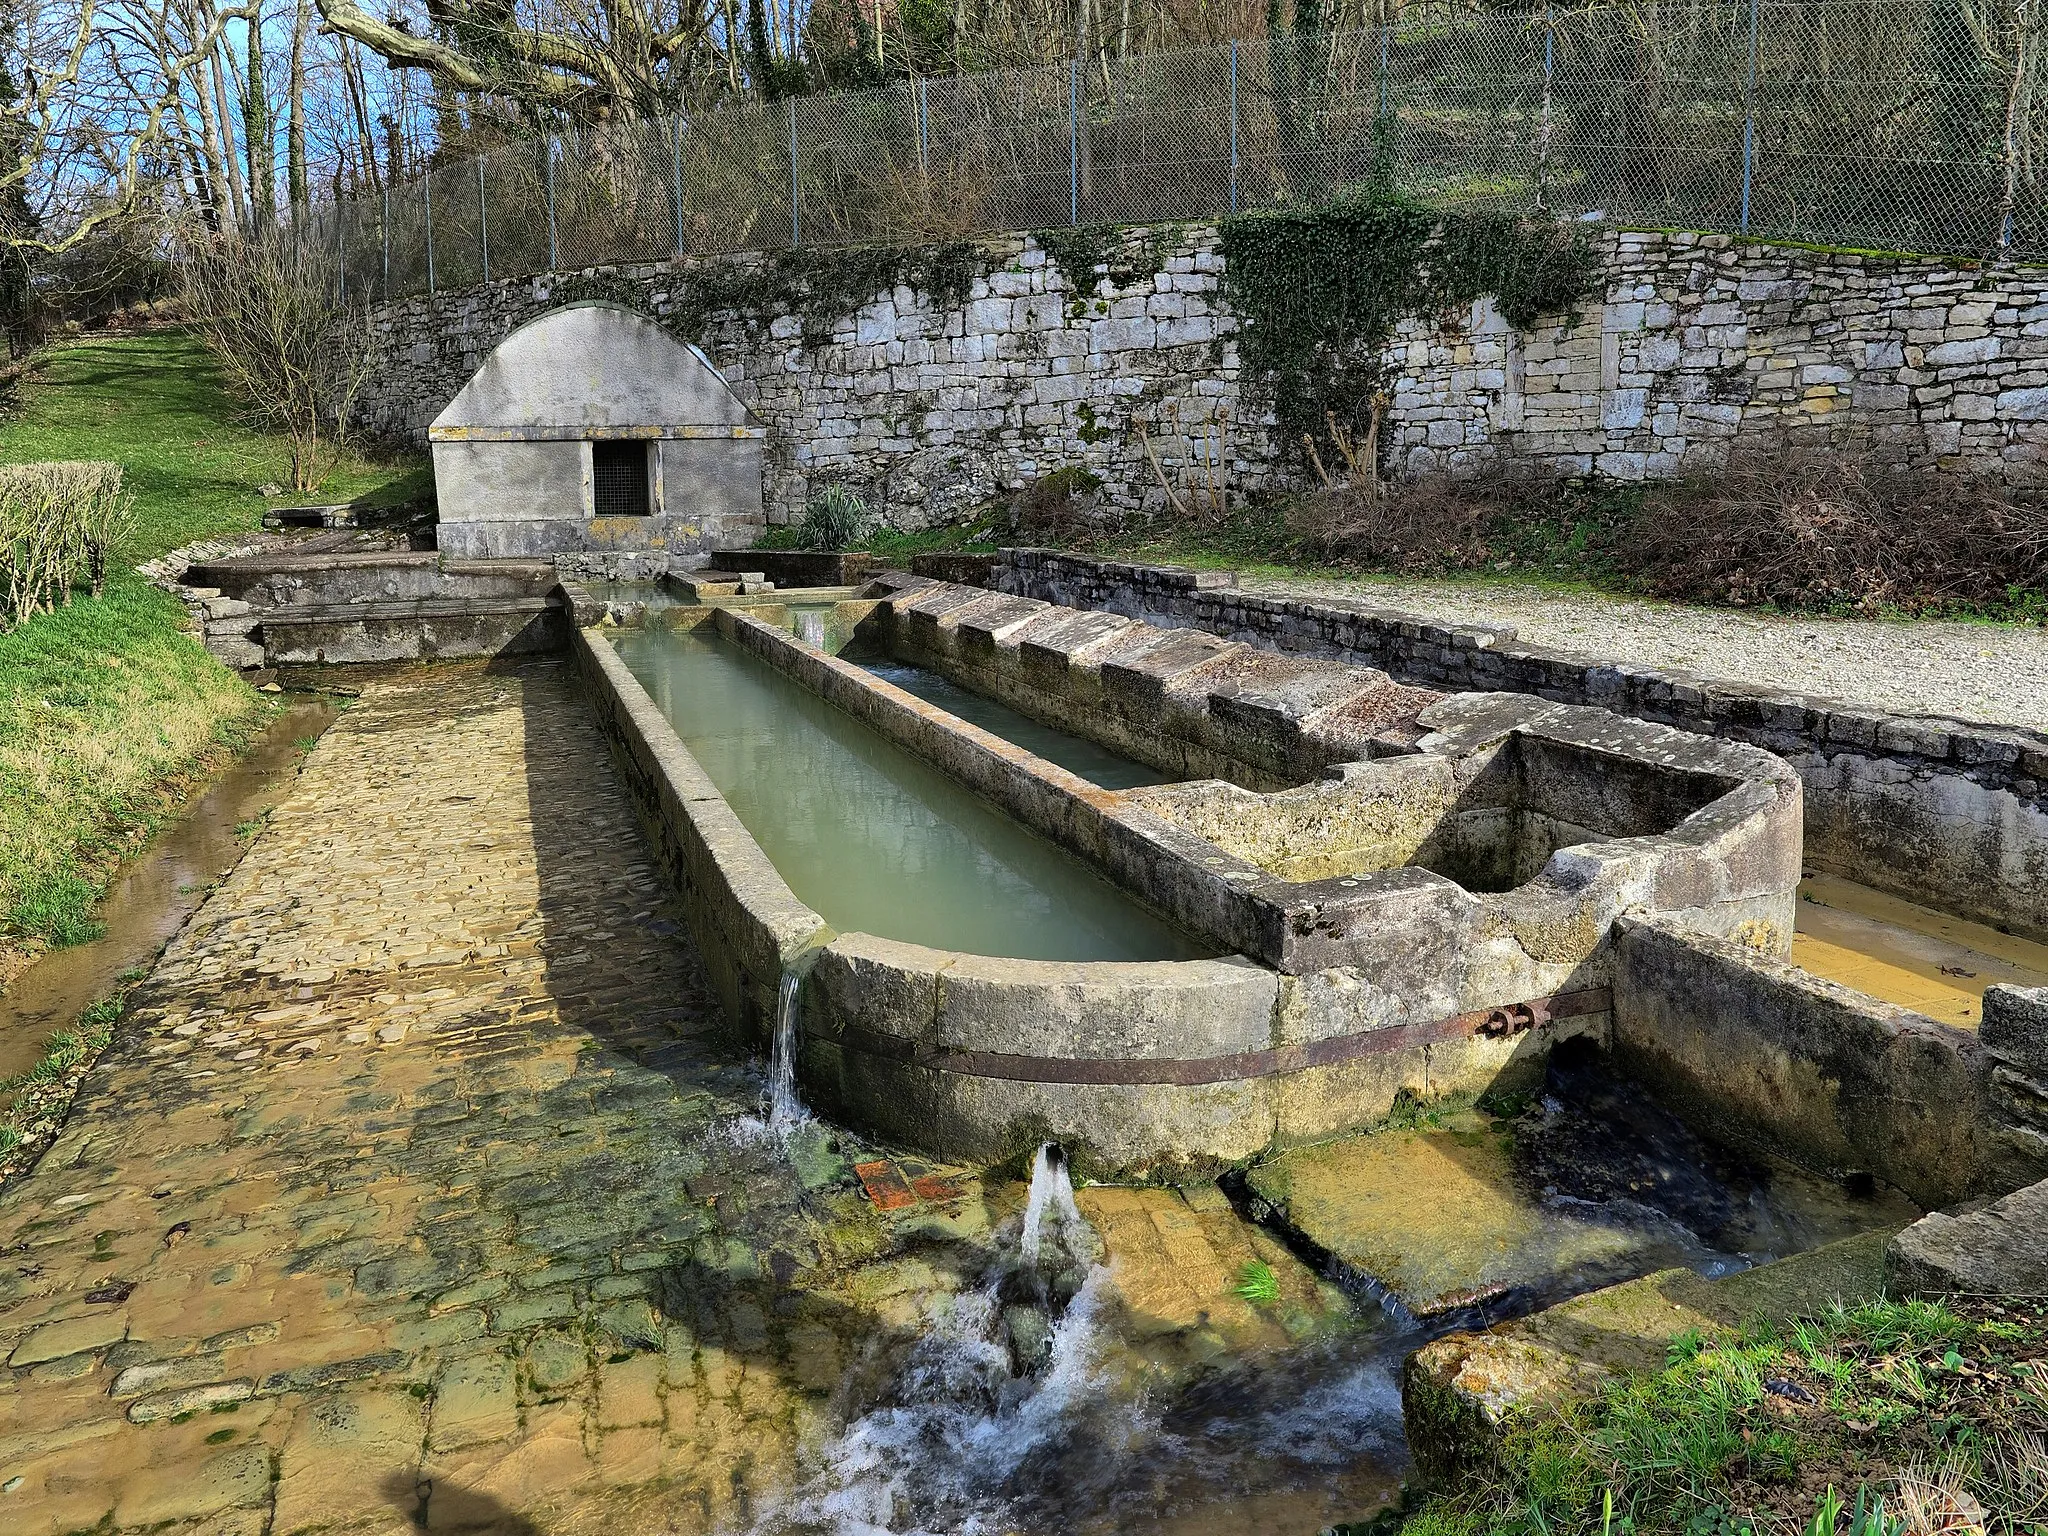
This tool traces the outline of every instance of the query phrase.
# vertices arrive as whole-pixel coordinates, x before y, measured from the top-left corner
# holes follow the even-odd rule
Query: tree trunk
[[[223,39],[217,39],[208,56],[212,101],[210,111],[206,101],[206,85],[201,83],[199,93],[202,104],[202,117],[214,119],[209,125],[209,154],[218,156],[217,173],[227,184],[236,228],[241,231],[249,228],[246,193],[233,132],[231,112],[232,99],[227,87],[222,61]],[[202,29],[210,28],[214,19],[211,0],[200,0],[199,22]]]
[[[307,153],[304,52],[306,38],[310,27],[311,0],[299,0],[291,46],[288,95],[288,198],[295,219],[302,217],[309,207]]]
[[[217,59],[209,59],[210,71],[195,78],[195,97],[199,110],[202,141],[216,204],[220,206],[224,190],[227,224],[238,231],[246,226],[240,178],[230,130],[226,118],[224,84]]]
[[[253,227],[259,234],[270,227],[275,217],[274,150],[272,121],[268,102],[262,29],[261,0],[247,23],[247,73],[243,95],[244,144],[248,165],[248,185]]]
[[[362,180],[372,192],[377,191],[383,183],[379,165],[374,134],[368,111],[366,90],[362,78],[360,62],[352,40],[344,38],[340,40],[342,65],[359,149]]]

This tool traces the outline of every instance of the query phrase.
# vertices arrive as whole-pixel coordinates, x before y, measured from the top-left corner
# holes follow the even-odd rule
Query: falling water
[[[1063,1231],[1082,1220],[1076,1204],[1064,1156],[1056,1143],[1045,1143],[1038,1148],[1033,1161],[1020,1244],[1022,1263],[1027,1271],[1038,1265],[1047,1214],[1051,1214],[1055,1231]]]
[[[794,628],[797,639],[822,651],[827,648],[827,635],[824,613],[814,610],[800,610],[794,614]]]
[[[809,1119],[798,1093],[795,1074],[795,1057],[798,995],[802,979],[798,971],[791,969],[782,974],[778,995],[769,1066],[768,1123],[770,1130],[784,1135]]]

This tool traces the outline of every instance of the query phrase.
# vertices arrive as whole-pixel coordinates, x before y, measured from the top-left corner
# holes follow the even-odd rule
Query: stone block
[[[1887,1287],[1895,1294],[1932,1297],[1949,1295],[1998,1296],[2039,1296],[2048,1292],[2048,1180],[2021,1189],[1981,1209],[1961,1215],[1933,1212],[1895,1236],[1886,1250]]]
[[[10,1366],[23,1367],[78,1354],[103,1350],[127,1337],[128,1311],[116,1308],[92,1311],[78,1317],[46,1324],[33,1330],[12,1351],[7,1362]]]
[[[1984,993],[1980,1037],[1986,1051],[2031,1078],[2048,1083],[2048,989],[1992,984]]]
[[[517,1388],[513,1361],[501,1352],[460,1357],[444,1366],[435,1384],[428,1443],[431,1450],[440,1452],[503,1439],[519,1431]]]
[[[416,1505],[416,1486],[424,1431],[425,1407],[420,1399],[403,1391],[363,1390],[331,1394],[312,1400],[300,1410],[281,1449],[272,1530],[275,1536],[294,1536],[299,1531],[331,1524],[338,1510],[361,1510],[378,1503],[409,1517]]]

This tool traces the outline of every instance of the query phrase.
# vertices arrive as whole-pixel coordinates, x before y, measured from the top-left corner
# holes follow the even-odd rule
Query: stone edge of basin
[[[1469,1092],[1534,1074],[1555,1037],[1604,1029],[1610,1000],[1600,987],[1499,1008],[1415,1020],[1389,995],[1345,978],[1284,976],[1240,957],[1143,963],[1022,961],[953,954],[834,930],[796,898],[601,631],[574,626],[571,649],[667,877],[676,888],[722,1005],[745,1037],[766,1038],[782,973],[809,968],[801,1004],[800,1081],[817,1106],[878,1134],[943,1155],[994,1162],[1057,1138],[1084,1174],[1201,1178],[1278,1142],[1332,1135],[1382,1118],[1399,1092]],[[1099,1062],[1124,1063],[1117,1076],[1170,1080],[1100,1081]],[[1004,1075],[1008,1063],[989,1059],[1039,1063],[1031,1075]],[[1028,1018],[1040,1020],[1036,1035],[1019,1033]],[[1046,1024],[1066,1020],[1064,1043]],[[1206,1063],[1194,1073],[1162,1063]],[[1016,1049],[1034,1039],[1042,1055]]]

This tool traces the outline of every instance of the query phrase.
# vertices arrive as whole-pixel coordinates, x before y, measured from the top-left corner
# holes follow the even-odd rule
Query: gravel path
[[[1389,578],[1326,579],[1246,580],[1246,589],[1349,598],[1451,622],[1511,623],[1523,641],[1600,658],[1678,668],[1701,676],[1757,683],[1879,707],[1892,712],[1939,715],[1986,723],[2048,728],[2048,629],[2030,626],[1924,621],[1892,622],[1774,617],[1517,585]]]

